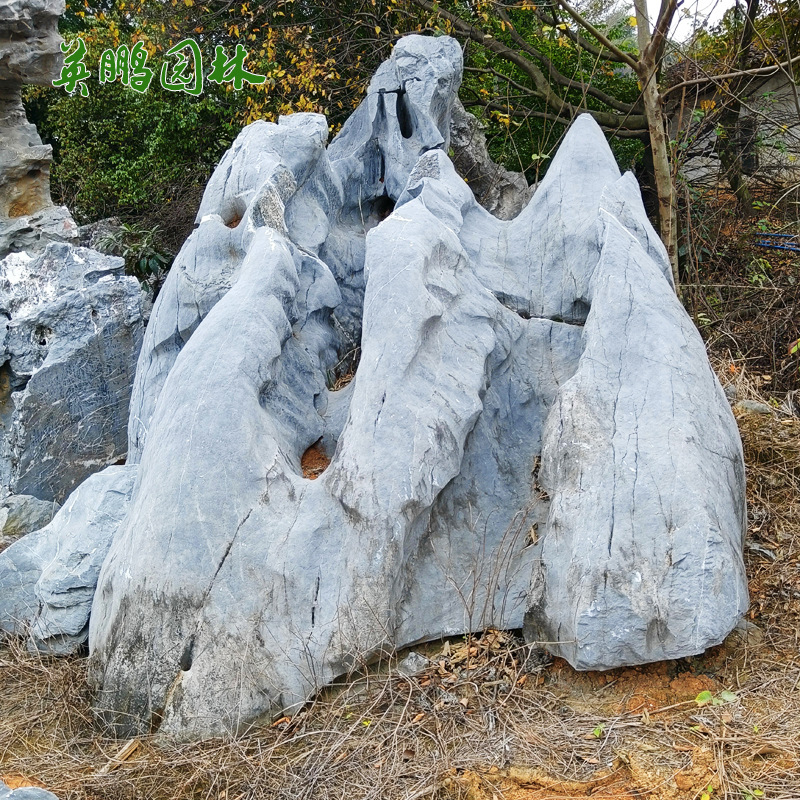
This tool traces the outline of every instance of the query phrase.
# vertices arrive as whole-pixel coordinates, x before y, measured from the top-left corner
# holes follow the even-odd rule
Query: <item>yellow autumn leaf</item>
[[[374,29],[377,36],[381,34],[381,27],[376,25]]]
[[[637,27],[637,21],[635,16],[629,16],[628,19],[628,24],[632,27]]]

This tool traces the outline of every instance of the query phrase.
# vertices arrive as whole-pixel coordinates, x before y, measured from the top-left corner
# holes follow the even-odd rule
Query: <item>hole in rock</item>
[[[182,655],[179,662],[180,669],[185,672],[191,670],[193,662],[194,650],[194,637],[192,637],[187,644]]]
[[[226,201],[224,206],[220,211],[223,222],[228,228],[235,229],[241,222],[245,214],[247,206],[242,199],[237,197]]]
[[[360,358],[360,346],[355,346],[344,354],[327,376],[327,386],[328,390],[333,392],[342,390],[351,383],[355,376]]]
[[[313,481],[320,476],[330,464],[330,459],[321,448],[320,443],[316,442],[306,450],[301,459],[301,468],[303,477]]]
[[[53,332],[51,329],[41,326],[37,326],[34,332],[33,337],[34,340],[39,346],[46,347]]]
[[[381,195],[373,203],[372,209],[373,213],[377,218],[379,222],[383,221],[391,214],[395,207],[395,201],[387,195]]]
[[[397,94],[396,110],[399,127],[402,137],[408,139],[413,135],[413,126],[410,109],[406,98],[406,94],[404,90],[399,90]]]
[[[571,313],[574,320],[584,322],[588,316],[590,308],[589,304],[580,299],[576,299],[572,305]]]

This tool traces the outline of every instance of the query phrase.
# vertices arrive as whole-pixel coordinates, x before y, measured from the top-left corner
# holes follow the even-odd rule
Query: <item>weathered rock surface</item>
[[[43,144],[34,125],[28,123],[21,100],[22,84],[49,85],[58,77],[63,58],[57,26],[59,16],[64,12],[65,0],[1,0],[0,5],[0,258],[11,252],[41,248],[50,240],[74,240],[77,236],[77,226],[66,208],[53,206],[50,195],[49,176],[53,148]]]
[[[88,637],[98,714],[122,737],[159,729],[179,736],[233,731],[261,715],[294,707],[322,684],[371,658],[424,640],[492,626],[517,627],[582,670],[692,655],[723,640],[748,605],[741,553],[744,524],[744,475],[740,443],[729,405],[710,367],[699,335],[674,294],[665,251],[647,220],[634,179],[620,174],[603,136],[589,116],[576,120],[531,201],[508,222],[486,212],[448,158],[450,122],[461,72],[461,51],[453,39],[408,36],[371,82],[367,97],[329,147],[324,117],[302,114],[245,128],[208,184],[197,221],[155,304],[138,364],[129,417],[129,467],[110,468],[82,484],[47,527],[23,538],[0,554],[0,624],[10,631],[30,630],[35,646],[53,652],[71,652]],[[121,329],[136,337],[136,301],[114,258],[52,244],[43,256],[6,258],[8,317],[6,378],[14,414],[61,408],[55,388],[78,341],[117,359]],[[13,491],[61,498],[77,474],[47,468],[55,457],[13,458],[30,443],[0,459]],[[331,463],[315,481],[303,476],[301,461],[311,446],[326,453]],[[510,216],[510,192],[482,198],[500,214]],[[83,410],[83,424],[66,439],[100,441]],[[344,375],[360,352],[354,379]]]
[[[534,192],[534,187],[529,187],[524,174],[509,171],[492,160],[488,152],[484,134],[476,117],[467,111],[456,98],[450,124],[452,159],[457,171],[468,183],[478,202],[495,217],[504,220],[510,220],[517,216],[528,203]]]
[[[43,501],[30,495],[9,495],[0,504],[0,549],[4,548],[22,536],[40,529],[49,523],[60,507],[58,503],[50,501]]]
[[[46,790],[36,787],[21,787],[13,790],[6,784],[0,780],[0,800],[58,800],[57,796]]]
[[[744,474],[740,442],[727,400],[708,363],[701,339],[675,296],[665,251],[646,218],[634,178],[621,176],[600,130],[588,116],[576,120],[532,199],[514,220],[502,221],[481,207],[448,158],[449,121],[460,78],[461,50],[450,38],[403,38],[376,75],[364,101],[327,149],[324,117],[299,115],[245,128],[211,179],[191,235],[157,299],[139,363],[130,414],[131,458],[139,470],[128,507],[100,572],[90,619],[91,674],[99,716],[123,737],[156,729],[180,736],[233,731],[259,716],[295,706],[323,683],[374,657],[428,639],[492,626],[517,628],[584,670],[691,655],[723,640],[748,605],[741,553],[744,524]],[[332,462],[315,481],[302,476],[301,457],[312,445],[325,451]],[[341,363],[360,345],[356,377],[343,388]]]
[[[0,309],[6,319],[2,332],[0,365],[0,492],[31,495],[41,500],[61,502],[86,476],[125,457],[127,451],[126,428],[132,379],[143,333],[142,296],[137,280],[124,274],[123,260],[67,244],[51,242],[42,254],[14,253],[0,261]]]
[[[44,525],[48,519],[22,519],[23,505],[7,496],[30,495],[29,512],[36,500],[59,504],[86,476],[126,456],[126,434],[130,389],[143,331],[143,300],[136,280],[124,276],[123,261],[78,246],[78,228],[66,208],[53,206],[49,190],[50,147],[43,145],[35,128],[26,118],[20,95],[23,84],[49,85],[58,76],[63,57],[57,23],[65,7],[63,0],[0,0],[0,310],[6,318],[2,331],[2,358],[0,362],[0,497],[6,504],[3,546],[13,536]]]
[[[49,524],[17,541],[0,554],[0,630],[20,634],[30,634],[33,645],[41,650],[57,654],[75,652],[87,641],[90,610],[99,572],[115,533],[127,510],[136,475],[136,466],[113,466],[91,476],[74,491]]]

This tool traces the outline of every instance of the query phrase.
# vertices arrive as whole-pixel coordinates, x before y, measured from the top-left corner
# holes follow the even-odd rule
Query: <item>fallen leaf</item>
[[[695,703],[700,707],[707,705],[713,701],[713,695],[709,690],[705,690],[700,692],[695,699]]]

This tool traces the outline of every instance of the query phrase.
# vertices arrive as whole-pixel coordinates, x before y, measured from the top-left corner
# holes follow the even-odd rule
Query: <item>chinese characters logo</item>
[[[101,54],[98,79],[101,84],[112,83],[119,78],[122,84],[140,93],[147,92],[154,77],[154,70],[147,66],[148,53],[142,42],[138,42],[131,48],[121,44],[116,50],[107,49]],[[182,91],[196,96],[202,93],[204,76],[201,51],[196,42],[187,38],[177,43],[166,52],[165,56],[175,60],[171,63],[166,61],[161,65],[160,84],[164,89],[174,92]],[[248,54],[242,44],[237,44],[233,56],[229,58],[221,45],[217,45],[207,79],[216,84],[231,83],[236,91],[242,90],[244,83],[259,85],[266,81],[266,77],[248,71],[243,65]],[[66,55],[60,77],[52,82],[53,87],[63,86],[67,92],[73,93],[78,89],[83,97],[89,94],[85,81],[92,76],[82,61],[88,52],[84,42],[79,36],[72,44],[62,42],[61,49]]]

